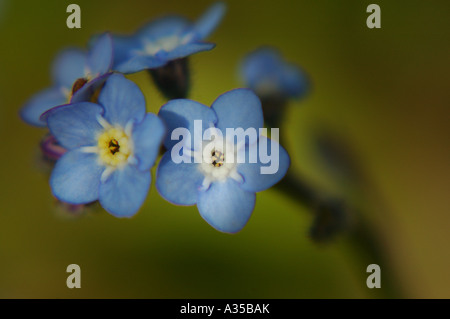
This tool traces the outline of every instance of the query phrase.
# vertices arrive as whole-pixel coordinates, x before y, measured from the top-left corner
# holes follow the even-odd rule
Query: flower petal
[[[258,86],[258,83],[262,81],[268,81],[275,82],[274,86],[279,84],[280,73],[282,68],[282,57],[278,50],[272,47],[264,46],[248,54],[244,59],[241,67],[242,77],[249,87],[253,89]]]
[[[186,31],[190,26],[189,21],[185,18],[181,16],[175,15],[168,16],[162,17],[152,21],[144,26],[136,32],[136,37],[142,41],[143,44],[146,41],[153,41],[158,39],[164,37],[175,35],[180,35]]]
[[[126,165],[125,167],[115,170],[105,182],[100,184],[99,201],[103,208],[116,217],[131,217],[136,214],[146,199],[151,183],[151,176],[149,170],[141,171],[134,165]]]
[[[290,165],[290,159],[288,154],[284,148],[275,141],[264,136],[260,136],[258,143],[255,143],[249,146],[246,146],[246,158],[245,163],[238,164],[237,169],[239,173],[244,177],[244,182],[239,186],[243,189],[252,192],[258,192],[269,188],[281,180],[285,175]],[[256,152],[261,152],[261,144],[267,145],[267,154],[273,146],[274,149],[278,147],[278,158],[274,158],[268,163],[261,163],[261,155]],[[258,154],[257,163],[250,163],[248,155],[250,151],[255,153],[253,154]],[[273,165],[272,174],[262,174],[261,167],[267,167]],[[267,158],[263,161],[267,162],[269,158]]]
[[[212,109],[216,112],[218,120],[216,127],[222,130],[223,133],[226,132],[226,128],[242,128],[245,130],[250,127],[258,129],[263,127],[263,116],[261,103],[258,97],[250,89],[234,89],[219,96],[212,105]]]
[[[239,231],[245,226],[249,219],[254,208],[256,197],[255,193],[246,191],[240,188],[238,183],[230,178],[225,181],[212,183],[209,189],[205,191],[200,191],[197,204],[200,214],[211,226],[220,231],[228,233],[235,233]]]
[[[73,84],[77,79],[85,77],[85,73],[87,64],[87,58],[86,53],[76,47],[71,49],[67,49],[61,52],[56,58],[52,66],[52,77],[55,84],[66,88],[71,91]]]
[[[161,119],[152,113],[147,113],[143,121],[135,126],[132,136],[135,146],[134,155],[138,160],[138,168],[141,170],[146,170],[151,168],[155,162],[158,155],[161,143],[165,133],[165,126]]]
[[[103,109],[100,105],[88,102],[83,102],[74,104],[64,105],[53,109],[48,112],[43,114],[40,118],[47,118],[48,126],[51,132],[62,146],[67,149],[71,149],[83,146],[96,146],[97,144],[96,136],[102,129],[102,127],[97,120],[98,116],[103,114]]]
[[[215,45],[216,44],[203,42],[204,43],[190,43],[176,47],[176,48],[168,52],[167,53],[164,57],[167,61],[173,60],[181,58],[186,57],[195,53],[206,51],[213,49]]]
[[[40,92],[33,96],[20,111],[20,115],[23,120],[27,123],[31,125],[43,127],[47,126],[46,121],[40,120],[40,116],[45,112],[54,107],[67,103],[67,99],[63,92],[60,88],[51,88]]]
[[[130,74],[142,71],[148,69],[152,69],[160,67],[166,64],[167,60],[157,57],[143,56],[137,55],[127,59],[115,66],[115,70],[122,73],[126,74]]]
[[[301,68],[296,65],[292,64],[286,64],[283,69],[282,85],[287,95],[291,97],[296,97],[298,98],[305,95],[309,91],[310,83],[309,79],[307,75]]]
[[[75,149],[64,154],[57,162],[50,178],[50,186],[55,197],[64,202],[72,204],[84,204],[92,202],[98,199],[100,179],[104,167],[98,164],[97,155],[92,153],[84,153],[79,149]]]
[[[158,166],[156,176],[156,187],[159,193],[163,198],[172,203],[178,205],[194,205],[197,201],[198,190],[201,186],[204,178],[203,174],[199,170],[198,164],[192,163],[183,163],[176,164],[171,159],[171,152],[166,152],[163,156]]]
[[[172,131],[177,128],[186,128],[189,130],[191,137],[191,148],[194,149],[194,120],[202,120],[202,126],[200,134],[203,134],[203,131],[208,128],[213,124],[217,122],[217,118],[215,112],[210,108],[200,103],[187,99],[177,99],[170,101],[161,107],[158,115],[162,118],[166,125],[167,129],[167,133],[164,145],[169,149],[179,142],[176,140],[172,140],[171,137]]]
[[[216,28],[221,21],[226,11],[226,4],[222,2],[217,2],[210,6],[207,10],[197,21],[194,26],[195,32],[199,35],[201,39],[208,37]]]
[[[97,37],[93,44],[91,49],[88,54],[87,60],[87,64],[90,71],[93,75],[99,75],[103,74],[107,72],[111,69],[113,61],[113,51],[112,38],[109,33],[105,33]]]
[[[98,101],[104,107],[105,111],[104,117],[109,123],[113,125],[117,124],[125,127],[128,122],[132,120],[139,122],[143,120],[146,111],[145,100],[144,96],[138,86],[133,81],[126,79],[122,74],[113,74],[108,79],[100,94]]]
[[[130,59],[131,53],[140,48],[140,43],[136,37],[132,35],[126,36],[128,35],[113,35],[113,61],[114,61],[113,65],[113,69],[116,70],[116,67]]]

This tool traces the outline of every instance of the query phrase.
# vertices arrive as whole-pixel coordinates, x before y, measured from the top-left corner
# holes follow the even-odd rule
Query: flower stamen
[[[223,165],[225,161],[224,154],[221,152],[217,150],[213,150],[215,151],[212,151],[211,156],[212,163],[211,164],[215,167],[219,167],[223,166]]]
[[[115,138],[111,139],[109,143],[109,147],[111,154],[115,155],[118,151],[119,153],[120,147],[119,143]]]

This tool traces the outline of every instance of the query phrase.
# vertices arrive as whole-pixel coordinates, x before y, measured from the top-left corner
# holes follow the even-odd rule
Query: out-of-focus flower
[[[181,16],[176,15],[163,17],[151,22],[140,29],[134,35],[128,36],[114,36],[114,69],[123,73],[132,73],[148,69],[157,68],[166,64],[170,61],[186,57],[195,53],[212,49],[215,45],[211,43],[204,42],[204,39],[210,35],[220,22],[225,12],[225,3],[219,2],[212,5],[194,24]]]
[[[70,103],[74,103],[84,101],[89,101],[96,89],[100,87],[111,73],[111,69],[113,60],[112,51],[112,38],[110,34],[106,33],[98,37],[92,44],[91,48],[86,52],[80,49],[67,49],[61,52],[56,58],[52,66],[52,74],[53,86],[38,93],[31,98],[21,110],[20,114],[23,120],[28,124],[41,127],[45,127],[46,123],[39,118],[42,114],[54,107]]]
[[[287,152],[275,141],[261,135],[259,128],[263,128],[263,116],[259,98],[249,89],[236,89],[223,94],[209,107],[191,100],[181,99],[170,101],[161,108],[159,115],[165,122],[168,129],[168,134],[164,144],[169,151],[164,154],[157,169],[156,187],[163,198],[174,204],[181,205],[197,205],[200,215],[212,226],[221,232],[236,233],[246,225],[254,209],[256,193],[272,186],[284,177],[290,162]],[[272,174],[264,174],[260,171],[268,163],[260,157],[249,160],[251,154],[261,153],[263,148],[272,150],[276,149],[279,155],[276,159],[279,169]],[[237,133],[236,129],[241,129],[246,132],[253,130],[259,132],[237,141],[227,128]],[[179,132],[180,128],[187,130],[190,136],[175,144],[171,137]],[[179,154],[178,143],[182,143],[183,152],[189,155],[185,162],[174,161],[173,155]],[[215,138],[208,142],[195,140],[196,134],[204,137],[208,130]],[[224,132],[221,138],[219,132]],[[243,157],[241,151],[245,151]]]
[[[225,4],[220,1],[212,5],[194,24],[182,16],[173,15],[160,18],[149,23],[130,36],[114,36],[114,70],[127,74],[144,70],[148,70],[160,91],[169,99],[187,98],[190,86],[190,75],[187,57],[193,54],[213,49],[215,44],[204,41],[214,30],[223,18],[226,8]]]
[[[245,57],[241,66],[241,71],[242,77],[249,88],[253,90],[257,95],[261,97],[273,95],[279,95],[288,98],[298,98],[304,95],[307,91],[309,87],[309,81],[304,71],[298,66],[292,63],[285,61],[282,55],[277,49],[270,47],[262,47],[250,53]]]
[[[98,104],[87,102],[80,102],[55,108],[42,115],[41,119],[46,119],[51,133],[67,151],[57,162],[50,178],[50,183],[53,193],[57,199],[70,204],[86,204],[98,200],[104,209],[113,215],[119,217],[131,217],[138,211],[145,199],[149,189],[151,180],[150,169],[156,159],[165,130],[163,123],[155,114],[146,113],[145,100],[143,94],[136,85],[119,74],[113,74],[108,79],[98,98]]]
[[[280,52],[276,49],[271,47],[265,46],[254,51],[245,56],[240,67],[241,77],[247,87],[251,89],[260,97],[264,113],[266,123],[272,127],[279,127],[288,100],[292,98],[299,98],[305,96],[311,86],[307,75],[300,67],[292,63],[285,61]]]

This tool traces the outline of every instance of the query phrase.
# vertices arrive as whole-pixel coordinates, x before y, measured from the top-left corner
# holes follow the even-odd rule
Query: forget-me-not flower
[[[145,100],[138,86],[120,74],[113,74],[108,79],[98,98],[98,103],[82,102],[60,106],[49,111],[40,118],[46,119],[51,133],[67,151],[56,163],[50,179],[51,189],[56,198],[69,204],[84,204],[99,200],[100,204],[110,213],[118,217],[131,217],[139,210],[147,195],[151,180],[150,169],[156,160],[165,130],[163,122],[154,114],[146,113]]]
[[[300,67],[295,64],[285,61],[282,55],[277,49],[270,47],[261,47],[245,56],[241,68],[241,75],[248,87],[257,93],[258,96],[263,97],[271,95],[282,96],[288,98],[298,98],[304,95],[307,91],[309,87],[309,81],[305,72]]]
[[[173,204],[182,205],[197,205],[200,215],[212,226],[221,232],[236,233],[244,227],[252,214],[255,205],[256,193],[272,186],[284,176],[289,166],[290,161],[287,153],[277,142],[259,134],[260,130],[263,126],[263,116],[260,101],[250,89],[236,89],[220,95],[210,107],[188,99],[171,100],[160,109],[159,116],[165,121],[168,133],[164,144],[168,150],[162,157],[157,170],[156,186],[161,196]],[[268,150],[279,146],[278,170],[272,174],[262,174],[260,169],[266,165],[259,157],[252,163],[248,157],[251,152],[255,153],[265,145]],[[239,128],[248,131],[255,129],[258,133],[251,137],[238,141],[228,134],[227,128],[234,130]],[[213,133],[219,131],[223,133],[223,137],[214,139],[207,143],[195,141],[196,130],[203,134],[209,131]],[[191,157],[189,161],[174,160],[173,153],[178,143],[183,143],[184,148]],[[192,135],[177,143],[171,136],[180,128],[185,128]],[[236,160],[244,149],[245,161]],[[197,125],[201,119],[201,126]]]
[[[113,63],[112,44],[112,38],[110,34],[106,33],[98,37],[92,44],[91,48],[86,52],[77,48],[66,49],[57,56],[52,66],[52,74],[53,86],[38,93],[31,98],[21,110],[20,114],[23,120],[28,124],[41,127],[45,127],[47,123],[39,118],[45,112],[54,107],[66,104],[84,101],[88,101],[99,86],[103,84],[106,79],[111,73],[110,71]]]
[[[152,69],[162,67],[171,61],[183,58],[202,51],[211,50],[216,45],[204,41],[214,30],[220,22],[225,12],[225,4],[220,1],[212,5],[194,24],[182,16],[175,15],[163,17],[150,22],[139,30],[134,35],[128,36],[114,36],[114,64],[113,69],[126,74],[133,73],[147,69]]]

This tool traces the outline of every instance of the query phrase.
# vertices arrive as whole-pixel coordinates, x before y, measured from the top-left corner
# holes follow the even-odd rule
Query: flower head
[[[66,105],[48,111],[41,118],[46,119],[51,133],[67,151],[57,162],[50,178],[50,183],[54,196],[64,202],[72,204],[85,204],[98,200],[107,211],[118,217],[129,217],[135,214],[144,202],[149,189],[151,180],[150,169],[156,159],[165,130],[163,123],[156,115],[146,112],[144,96],[134,83],[119,74],[113,74],[108,79],[98,98],[98,103],[82,102]]]
[[[306,93],[309,86],[308,80],[306,74],[296,65],[285,61],[279,51],[274,48],[268,47],[262,47],[250,53],[245,57],[241,66],[241,75],[248,87],[256,92],[258,96],[262,97],[271,96],[281,96],[285,98],[297,98],[302,96]]]
[[[210,225],[222,232],[233,233],[240,231],[248,221],[254,209],[256,193],[272,186],[284,176],[289,166],[289,157],[285,150],[275,141],[260,134],[263,126],[263,116],[259,98],[249,89],[236,89],[220,95],[210,107],[188,99],[173,100],[164,105],[158,114],[165,122],[169,131],[164,144],[169,151],[164,154],[157,169],[156,186],[161,196],[170,202],[179,205],[192,205],[196,204],[201,215]],[[264,171],[271,160],[276,161],[277,167],[269,173]],[[272,158],[268,162],[267,149],[271,150]],[[183,139],[177,143],[182,134]]]
[[[113,60],[112,51],[112,38],[107,32],[97,38],[92,44],[91,48],[86,52],[79,49],[67,49],[61,52],[56,58],[52,66],[52,77],[53,83],[52,87],[46,89],[33,96],[21,110],[20,114],[23,120],[31,125],[45,127],[47,122],[40,120],[41,115],[52,108],[61,105],[89,100],[96,89],[103,84],[107,77],[111,74],[110,72]]]
[[[128,36],[114,36],[114,70],[124,73],[133,73],[147,69],[152,69],[164,66],[171,61],[183,58],[198,52],[210,50],[216,46],[212,43],[204,42],[204,39],[212,33],[221,20],[225,12],[225,4],[221,2],[213,4],[194,24],[183,17],[174,15],[160,18],[151,22],[140,29],[134,35]]]

